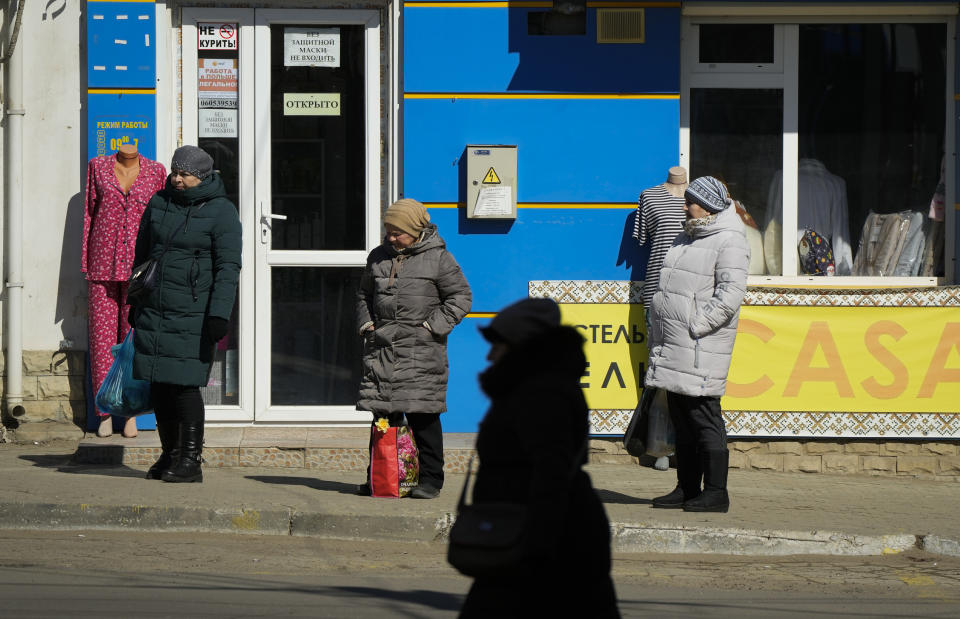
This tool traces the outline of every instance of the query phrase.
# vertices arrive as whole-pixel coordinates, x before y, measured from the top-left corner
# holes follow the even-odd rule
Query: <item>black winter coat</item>
[[[561,326],[547,331],[512,349],[480,376],[481,386],[491,399],[491,405],[480,426],[477,447],[480,463],[473,492],[473,502],[511,502],[528,506],[528,568],[522,578],[477,579],[468,596],[462,616],[523,616],[528,609],[532,616],[563,616],[618,617],[611,573],[609,521],[579,458],[588,435],[588,410],[579,382],[586,368],[582,336],[572,327]]]
[[[227,197],[219,174],[213,173],[198,186],[179,191],[171,186],[168,177],[167,186],[151,199],[141,219],[135,250],[135,265],[162,255],[169,237],[169,247],[161,262],[160,285],[141,304],[131,308],[135,315],[135,353],[133,371],[136,378],[153,382],[195,386],[206,385],[215,342],[205,332],[205,318],[211,316],[229,320],[233,309],[241,266],[241,226],[236,208]]]
[[[371,321],[376,329],[371,333],[363,332],[363,374],[356,408],[377,413],[441,413],[445,411],[448,368],[446,345],[448,335],[470,310],[472,302],[471,290],[456,260],[446,249],[435,225],[430,224],[418,242],[399,252],[390,243],[384,243],[369,254],[357,296],[357,324],[359,329]]]

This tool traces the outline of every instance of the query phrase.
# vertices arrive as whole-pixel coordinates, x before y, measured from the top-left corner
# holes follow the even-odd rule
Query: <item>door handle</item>
[[[272,229],[272,220],[287,220],[287,215],[280,215],[265,211],[264,206],[264,202],[260,201],[260,205],[261,215],[260,219],[261,239],[261,244],[268,244],[270,232]]]

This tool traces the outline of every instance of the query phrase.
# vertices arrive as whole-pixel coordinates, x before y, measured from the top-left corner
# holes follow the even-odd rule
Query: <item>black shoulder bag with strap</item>
[[[459,499],[457,517],[449,535],[448,562],[462,574],[473,577],[508,576],[520,568],[527,551],[525,536],[527,524],[527,505],[505,502],[487,502],[467,504],[466,501],[474,457],[470,459],[466,480]],[[581,461],[587,449],[587,438],[574,460],[573,468],[567,475],[568,482],[572,479],[581,465]]]
[[[149,259],[133,268],[128,283],[127,299],[130,305],[140,305],[157,287],[159,283],[160,266],[173,238],[186,224],[190,216],[186,216],[181,224],[174,229],[168,237],[163,250],[159,257]]]

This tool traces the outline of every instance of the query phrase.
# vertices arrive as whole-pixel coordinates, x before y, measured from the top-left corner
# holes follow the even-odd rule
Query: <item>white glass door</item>
[[[211,9],[182,9],[182,144],[197,144],[212,154],[229,193],[240,211],[244,241],[243,269],[232,329],[213,368],[211,384],[203,389],[209,421],[323,424],[361,424],[368,416],[354,410],[360,363],[354,315],[356,289],[367,253],[380,241],[380,41],[378,12],[357,10]]]
[[[379,25],[376,11],[276,10],[255,11],[256,258],[256,421],[345,423],[367,419],[354,408],[360,368],[359,344],[355,322],[355,294],[367,253],[379,241],[380,165]]]

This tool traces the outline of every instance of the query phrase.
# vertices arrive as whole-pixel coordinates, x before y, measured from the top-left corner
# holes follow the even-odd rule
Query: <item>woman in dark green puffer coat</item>
[[[147,474],[147,479],[162,479],[169,482],[202,482],[200,460],[203,439],[204,409],[200,388],[206,385],[216,343],[225,336],[235,299],[241,264],[241,226],[236,208],[227,197],[219,174],[212,171],[213,159],[196,146],[184,146],[175,150],[166,187],[151,199],[141,220],[135,249],[135,265],[150,259],[160,259],[159,285],[144,299],[131,307],[130,320],[134,329],[134,378],[151,381],[158,432],[163,453]]]

